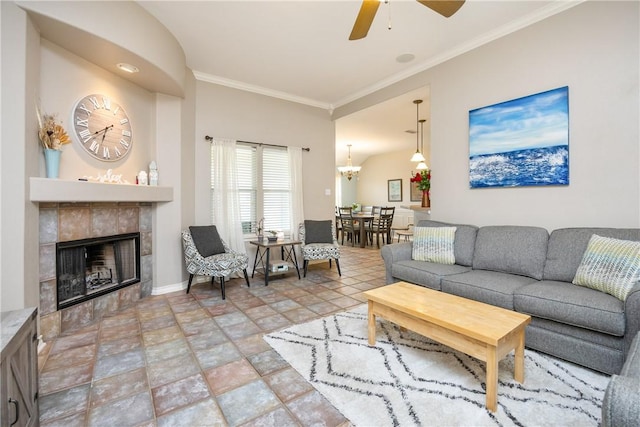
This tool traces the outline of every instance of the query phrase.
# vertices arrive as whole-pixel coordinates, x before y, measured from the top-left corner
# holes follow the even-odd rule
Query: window
[[[257,230],[257,223],[264,217],[264,229],[282,231],[286,234],[290,234],[291,201],[290,188],[290,171],[287,148],[243,143],[237,143],[236,148],[236,168],[242,227],[244,234],[255,234]],[[215,153],[212,149],[211,153],[212,159]],[[213,184],[211,188],[212,196],[214,191]],[[211,222],[216,223],[213,217]]]

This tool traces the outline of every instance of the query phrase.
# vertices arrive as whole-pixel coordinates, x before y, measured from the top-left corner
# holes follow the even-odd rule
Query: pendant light
[[[424,130],[423,126],[426,119],[421,119],[419,120],[420,126],[420,139],[421,143],[420,146],[421,150],[420,151],[422,155],[423,155],[424,151],[423,146],[423,142]],[[426,164],[423,156],[423,159],[416,167],[417,170],[425,170],[429,168]]]
[[[342,166],[337,168],[342,176],[346,176],[349,181],[353,178],[352,177],[357,175],[361,169],[361,166],[353,166],[352,163],[350,151],[351,147],[351,144],[348,144],[348,158],[346,166]]]
[[[418,99],[413,101],[414,104],[416,104],[416,151],[412,156],[410,161],[415,162],[424,162],[425,159],[419,149],[419,128],[418,130],[419,122],[419,106],[423,101],[420,99]]]

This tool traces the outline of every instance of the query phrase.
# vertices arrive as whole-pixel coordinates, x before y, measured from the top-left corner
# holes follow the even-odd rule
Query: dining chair
[[[380,212],[380,214],[371,221],[369,229],[369,233],[373,243],[373,236],[375,235],[376,244],[379,249],[380,247],[380,235],[382,235],[383,243],[389,243],[389,237],[391,230],[391,226],[393,219],[393,210],[389,210],[383,207]]]
[[[347,240],[351,239],[352,246],[355,246],[355,241],[359,236],[360,228],[359,230],[360,224],[353,218],[352,207],[340,207],[339,210],[340,219],[342,231],[342,235],[341,244],[345,245],[344,244],[345,233],[347,236]]]
[[[243,272],[246,283],[250,286],[247,272],[248,258],[246,254],[234,251],[220,237],[215,225],[208,226],[192,226],[182,232],[182,239],[186,268],[189,275],[186,293],[189,293],[194,275],[211,276],[211,282],[213,286],[216,276],[220,279],[222,299],[225,300],[225,277],[237,272]]]

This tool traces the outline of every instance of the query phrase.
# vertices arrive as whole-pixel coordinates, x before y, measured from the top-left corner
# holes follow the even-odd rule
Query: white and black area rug
[[[608,376],[532,351],[525,349],[525,380],[522,385],[513,379],[513,354],[508,355],[499,364],[498,410],[494,413],[485,408],[485,363],[427,339],[410,331],[403,331],[390,322],[378,318],[376,347],[368,346],[366,304],[352,311],[338,314],[266,335],[265,340],[356,426],[598,426],[601,418],[600,408],[603,395],[609,380]]]

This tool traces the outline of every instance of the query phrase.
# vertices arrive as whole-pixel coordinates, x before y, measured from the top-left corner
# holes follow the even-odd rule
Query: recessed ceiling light
[[[415,59],[415,55],[414,55],[410,53],[405,53],[400,55],[396,58],[396,60],[397,62],[402,63],[406,63],[410,62]]]
[[[135,73],[139,72],[139,70],[136,66],[126,63],[118,63],[117,66],[120,69],[126,72],[131,73]]]

